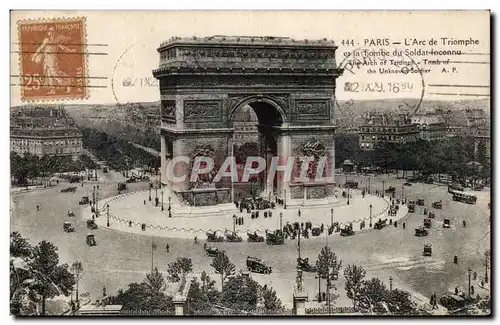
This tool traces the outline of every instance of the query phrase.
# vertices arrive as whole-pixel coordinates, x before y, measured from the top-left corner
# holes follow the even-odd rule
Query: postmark
[[[26,101],[72,99],[84,99],[88,97],[87,76],[86,44],[85,17],[71,18],[18,21],[18,33],[20,68],[19,82],[21,93],[21,100]]]
[[[342,101],[336,99],[336,106],[341,120],[343,119],[346,125],[351,125],[356,116],[362,115],[368,107],[363,107],[362,102],[369,100],[379,100],[386,107],[392,104],[392,109],[399,114],[403,113],[411,117],[418,113],[424,98],[426,85],[424,75],[429,71],[420,67],[418,62],[403,51],[385,48],[378,49],[372,48],[358,48],[341,53],[342,59],[338,67],[344,70],[343,76],[339,78],[340,85],[347,99]]]

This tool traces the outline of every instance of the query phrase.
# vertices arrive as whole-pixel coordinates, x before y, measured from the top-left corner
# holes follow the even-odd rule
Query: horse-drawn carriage
[[[297,258],[297,265],[299,269],[305,272],[309,272],[313,273],[317,272],[317,267],[314,265],[309,263],[309,258]]]
[[[432,222],[430,218],[425,218],[423,222],[424,227],[427,228],[431,228],[432,226]]]
[[[442,209],[442,201],[440,200],[441,201],[436,201],[432,203],[432,207],[435,209]]]
[[[424,206],[425,204],[425,203],[424,199],[418,199],[416,203],[416,204],[420,206]]]
[[[415,212],[415,203],[414,201],[410,201],[408,204],[408,212],[411,213]]]
[[[424,227],[420,227],[415,229],[415,236],[420,237],[428,236],[428,231]]]
[[[256,232],[252,233],[254,234],[247,232],[247,237],[248,237],[247,241],[250,242],[262,242],[264,241],[264,237],[263,236],[259,236]]]
[[[430,211],[428,214],[428,217],[432,219],[435,219],[436,216],[434,212]]]
[[[209,231],[206,232],[207,240],[209,242],[223,242],[225,237],[219,236],[218,237],[216,231],[211,232]]]
[[[354,230],[353,229],[352,225],[346,225],[345,227],[341,229],[340,234],[342,236],[351,236],[355,234]]]
[[[242,237],[236,234],[238,233],[235,232],[226,230],[224,233],[227,242],[242,242]]]
[[[75,212],[73,210],[69,210],[68,213],[68,217],[75,217]]]
[[[450,228],[451,224],[450,219],[444,219],[443,222],[443,228]]]
[[[205,243],[204,246],[204,250],[206,255],[210,257],[214,257],[218,255],[220,252],[217,248],[209,246]]]
[[[125,183],[118,183],[117,188],[118,191],[122,191],[127,189],[127,184]]]
[[[266,265],[266,263],[260,259],[255,257],[248,256],[246,260],[247,270],[250,272],[255,272],[260,273],[269,274],[272,272],[272,268],[270,266]]]
[[[270,232],[266,231],[266,244],[271,245],[282,245],[284,242],[284,235],[282,231],[278,229],[273,232]]]

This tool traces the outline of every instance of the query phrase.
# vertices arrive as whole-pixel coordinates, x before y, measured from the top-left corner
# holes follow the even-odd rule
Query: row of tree
[[[56,173],[75,172],[81,171],[86,169],[95,169],[96,165],[91,158],[85,155],[80,155],[78,159],[74,160],[70,157],[66,156],[53,156],[45,155],[41,157],[28,153],[27,153],[22,156],[14,152],[10,152],[11,172],[11,176],[14,177],[17,184],[27,184],[29,179],[33,180],[39,177],[50,177]]]
[[[412,170],[419,171],[422,175],[441,174],[447,174],[457,181],[464,181],[469,178],[484,180],[488,182],[490,178],[490,162],[486,154],[486,144],[482,141],[476,144],[475,139],[469,136],[453,137],[438,141],[429,141],[421,139],[414,142],[402,143],[378,142],[373,151],[363,151],[359,149],[359,136],[354,134],[337,134],[336,139],[336,152],[337,166],[347,159],[357,162],[359,168],[374,166],[387,170]],[[469,164],[475,161],[482,165]]]
[[[45,315],[46,311],[46,300],[59,295],[70,295],[76,282],[80,279],[83,274],[83,269],[80,262],[75,262],[71,267],[67,264],[59,264],[58,248],[53,244],[44,240],[34,246],[30,244],[29,240],[23,237],[17,232],[12,232],[10,238],[10,312],[14,315],[31,315],[38,314]]]
[[[83,145],[91,150],[100,160],[104,160],[112,169],[119,170],[127,170],[133,167],[135,163],[141,166],[147,165],[151,168],[157,168],[160,164],[160,158],[153,155],[143,150],[136,147],[122,137],[111,135],[105,132],[90,128],[82,128],[81,130],[83,137]]]

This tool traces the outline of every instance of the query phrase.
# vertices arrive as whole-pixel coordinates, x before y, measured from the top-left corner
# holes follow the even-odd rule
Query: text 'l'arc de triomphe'
[[[249,105],[256,113],[258,120],[260,154],[269,162],[272,155],[280,158],[312,156],[316,159],[326,156],[327,162],[323,175],[331,178],[329,182],[296,182],[293,177],[288,183],[278,174],[273,180],[264,176],[263,195],[274,194],[286,200],[320,199],[333,196],[335,185],[333,181],[335,156],[334,141],[335,128],[334,115],[336,79],[343,71],[337,68],[335,54],[337,48],[333,42],[325,39],[317,41],[298,41],[288,38],[274,37],[214,36],[202,38],[173,38],[161,44],[158,50],[160,54],[160,65],[152,74],[159,80],[161,96],[161,175],[167,175],[167,164],[173,157],[184,156],[192,158],[198,155],[212,156],[217,167],[229,156],[233,155],[233,130],[231,123],[232,114],[243,105]],[[164,177],[162,181],[185,200],[195,205],[208,205],[231,202],[231,180],[207,185],[211,179],[205,179],[200,182],[190,183],[189,164],[177,163],[174,172],[188,174],[185,181],[173,184]]]

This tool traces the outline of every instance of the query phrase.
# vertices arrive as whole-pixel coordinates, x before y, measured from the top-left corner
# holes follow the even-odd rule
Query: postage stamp
[[[87,95],[87,71],[85,51],[86,46],[85,17],[44,20],[27,20],[18,22],[18,38],[20,53],[20,80],[21,98],[26,101],[72,99],[85,99]]]

